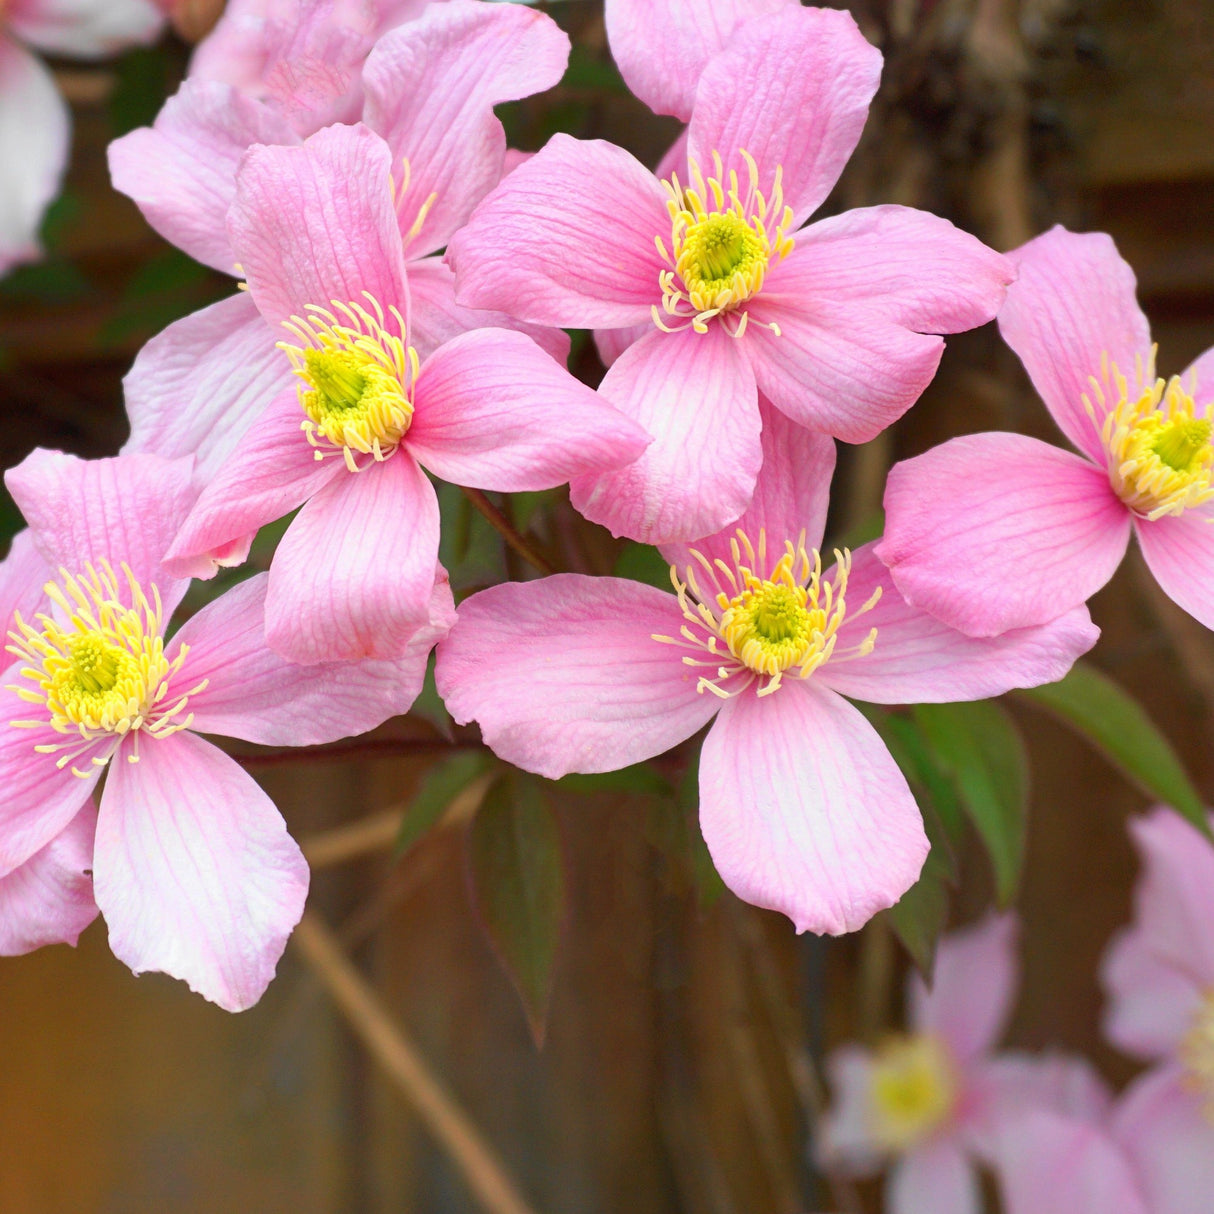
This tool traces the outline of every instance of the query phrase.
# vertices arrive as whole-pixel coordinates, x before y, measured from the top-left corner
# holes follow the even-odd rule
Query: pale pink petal
[[[5,638],[14,625],[14,613],[19,612],[27,622],[31,622],[35,613],[42,609],[46,599],[43,588],[45,584],[55,573],[35,546],[31,532],[26,528],[13,537],[8,555],[0,564],[0,638]],[[7,665],[10,659],[7,654],[0,661],[0,666]],[[4,639],[0,646],[9,643]]]
[[[1012,629],[1048,622],[1084,602],[1110,579],[1125,553],[1130,531],[1130,514],[1112,491],[1104,472],[1076,455],[1020,434],[986,433],[955,438],[891,469],[885,490],[886,530],[876,554],[890,567],[894,583],[907,601],[971,636],[993,636]]]
[[[713,560],[719,558],[732,563],[731,545],[741,529],[756,546],[764,535],[772,569],[783,554],[786,541],[797,543],[801,535],[809,549],[821,546],[829,503],[830,484],[835,468],[835,443],[828,436],[797,426],[760,396],[759,405],[762,428],[762,465],[751,502],[743,514],[716,533],[687,544],[662,545],[662,556],[680,570],[695,562],[692,549]],[[771,569],[763,569],[760,576],[767,576]]]
[[[428,623],[438,555],[439,519],[436,493],[421,469],[405,451],[354,474],[345,470],[304,505],[280,542],[271,566],[266,608],[267,637],[271,648],[293,661],[306,663],[403,656],[413,635]]]
[[[656,113],[675,115],[684,121],[690,117],[700,75],[709,59],[729,46],[739,24],[796,4],[799,0],[714,0],[713,4],[690,0],[607,0],[605,11],[607,33],[612,55],[630,90]]]
[[[11,689],[15,684],[30,685],[20,678],[20,663],[0,673],[0,784],[0,875],[9,873],[36,854],[67,827],[89,797],[103,769],[90,763],[90,754],[84,753],[75,763],[84,776],[76,776],[70,768],[59,769],[56,754],[37,752],[36,747],[60,745],[72,739],[51,729],[46,708],[23,700]],[[33,728],[17,728],[13,722],[44,722]]]
[[[501,584],[472,596],[460,605],[458,622],[438,648],[436,679],[439,692],[456,722],[478,721],[487,744],[503,759],[553,779],[571,772],[608,772],[660,754],[698,731],[719,708],[715,697],[696,693],[697,672],[682,663],[680,647],[651,639],[654,634],[677,637],[682,618],[674,596],[632,581],[562,574],[537,581]]]
[[[481,328],[514,329],[529,336],[563,366],[567,364],[570,348],[570,337],[562,330],[553,326],[535,325],[515,319],[507,313],[462,307],[455,302],[453,271],[437,257],[408,262],[407,270],[410,299],[410,318],[409,341],[423,361],[441,345],[463,333]]]
[[[231,1012],[255,1005],[271,980],[288,936],[302,914],[309,881],[308,866],[273,803],[241,767],[217,748],[188,732],[157,740],[142,739],[135,764],[130,738],[115,758],[102,799],[97,831],[94,870],[95,896],[107,923],[111,950],[135,973],[162,971],[185,981],[193,990]]]
[[[853,552],[845,599],[853,611],[838,633],[837,657],[820,670],[820,680],[844,695],[873,703],[930,703],[985,699],[1015,688],[1035,687],[1062,679],[1078,657],[1090,650],[1100,635],[1085,606],[1076,607],[1045,624],[1014,629],[994,637],[969,637],[903,600],[886,566],[876,557],[874,542]],[[863,643],[873,627],[877,630],[875,648],[864,657],[848,657],[848,651]],[[855,615],[879,588],[882,596],[870,611]]]
[[[152,127],[141,127],[110,143],[107,154],[114,187],[134,200],[149,223],[160,235],[199,261],[225,273],[235,273],[237,260],[226,231],[226,216],[235,194],[237,169],[246,150],[254,144],[297,144],[299,138],[275,110],[223,83],[187,80],[162,108]]]
[[[5,483],[29,525],[35,546],[57,574],[60,566],[72,574],[82,574],[90,564],[98,568],[107,560],[116,572],[125,564],[149,595],[151,584],[159,587],[167,619],[185,591],[188,582],[170,577],[160,563],[194,500],[190,458],[168,460],[155,455],[139,454],[87,461],[59,452],[36,448],[21,464],[5,473]]]
[[[507,147],[503,160],[502,177],[506,176],[531,159],[536,153],[513,148]]]
[[[1208,1214],[1214,1206],[1214,1120],[1209,1116],[1208,1097],[1194,1086],[1187,1075],[1177,1067],[1159,1067],[1138,1079],[1124,1094],[1115,1113],[1112,1128],[1113,1135],[1132,1164],[1151,1214]],[[1093,1207],[1093,1214],[1104,1214],[1113,1207]],[[1073,1206],[1061,1214],[1077,1214]]]
[[[122,453],[147,452],[167,457],[194,455],[194,480],[199,487],[212,478],[254,421],[283,390],[299,383],[287,358],[276,344],[284,335],[265,323],[247,292],[241,292],[173,323],[142,347],[123,383],[131,434]]]
[[[1214,628],[1214,511],[1208,506],[1176,516],[1165,516],[1153,521],[1135,517],[1134,528],[1146,562],[1161,587],[1171,599],[1208,628]]]
[[[684,127],[658,162],[655,173],[659,180],[670,180],[676,173],[681,181],[686,181],[688,177],[687,150],[688,146],[688,128]]]
[[[1003,1032],[1012,1007],[1019,970],[1016,955],[1018,924],[1013,914],[991,915],[970,927],[949,933],[940,941],[930,990],[917,973],[908,978],[909,1023],[916,1031],[930,1033],[947,1043],[953,1054],[962,1064],[991,1049]]]
[[[798,289],[827,307],[842,304],[861,306],[917,332],[937,334],[961,332],[994,319],[1016,270],[1011,261],[939,216],[905,206],[885,205],[850,210],[809,226],[796,234],[796,256],[776,275],[779,289],[788,292]]]
[[[0,29],[0,162],[3,166],[4,184],[0,194],[0,276],[12,265],[40,256],[38,233],[45,208],[58,193],[70,143],[70,111],[59,94],[49,71],[40,61],[4,36]]]
[[[316,460],[316,451],[300,429],[303,416],[294,388],[285,390],[247,431],[240,443],[207,484],[184,521],[164,559],[167,568],[180,576],[208,578],[214,575],[220,560],[234,544],[252,537],[260,527],[290,513],[335,478],[348,474],[343,461],[338,457]]]
[[[749,505],[762,459],[761,426],[754,380],[737,341],[717,325],[702,335],[688,329],[672,334],[655,330],[631,347],[611,368],[598,389],[603,397],[654,437],[638,460],[617,471],[571,481],[571,503],[587,518],[623,535],[648,543],[666,543],[708,535],[740,516]]]
[[[1139,927],[1122,929],[1112,941],[1102,961],[1101,979],[1107,995],[1103,1028],[1104,1035],[1120,1049],[1132,1056],[1149,1060],[1163,1059],[1172,1056],[1190,1028],[1206,992],[1193,975],[1177,968],[1168,958],[1157,955],[1150,939]]]
[[[949,1137],[939,1137],[922,1144],[907,1152],[894,1166],[888,1178],[886,1188],[886,1214],[955,1214],[981,1214],[983,1206],[977,1174],[958,1144]]]
[[[831,1105],[818,1122],[818,1138],[814,1145],[814,1158],[823,1165],[838,1169],[851,1176],[868,1176],[878,1171],[886,1148],[874,1138],[872,1099],[873,1057],[869,1050],[853,1044],[847,1044],[833,1051],[825,1061],[832,1097]]]
[[[332,301],[368,306],[368,293],[386,311],[395,306],[407,320],[405,268],[389,177],[393,168],[387,144],[365,127],[332,126],[310,137],[302,147],[253,147],[246,156],[238,176],[235,200],[228,215],[228,232],[257,307],[273,327],[294,315],[306,316],[309,304],[328,309]],[[388,316],[388,328],[399,328]]]
[[[401,231],[410,232],[420,207],[433,195],[434,201],[418,233],[406,243],[414,256],[443,247],[466,221],[476,205],[501,178],[507,138],[492,107],[547,90],[560,82],[569,58],[569,38],[550,17],[515,4],[486,5],[465,0],[430,5],[422,16],[381,39],[368,58],[362,75],[367,99],[363,119],[388,142],[394,164],[409,160],[410,186],[401,211]]]
[[[645,430],[571,375],[526,335],[508,330],[482,329],[462,335],[445,344],[422,366],[415,390],[415,413],[406,441],[409,452],[431,472],[448,482],[506,492],[541,490],[567,482],[573,477],[621,467],[636,460],[651,442]]]
[[[1183,372],[1182,379],[1187,389],[1191,388],[1196,403],[1200,408],[1214,403],[1214,347],[1206,351]]]
[[[364,733],[393,716],[406,714],[421,689],[430,650],[456,620],[450,588],[445,579],[436,583],[430,606],[431,622],[415,633],[401,659],[324,662],[310,665],[293,664],[269,650],[265,637],[265,603],[268,575],[258,575],[231,589],[188,621],[173,640],[189,648],[179,679],[187,687],[207,680],[206,689],[189,699],[194,730],[278,746],[314,745]]]
[[[827,689],[789,679],[773,694],[761,699],[748,690],[726,701],[705,741],[700,764],[700,824],[712,858],[725,883],[744,901],[787,914],[799,931],[836,934],[857,930],[879,911],[893,905],[917,879],[929,849],[919,812],[903,775],[871,725],[851,704]]]
[[[742,340],[762,392],[797,423],[854,443],[868,441],[910,409],[935,374],[945,344],[939,336],[916,333],[860,304],[836,304],[806,289],[797,250],[773,270],[767,287],[750,305],[751,322]]]
[[[501,310],[535,323],[577,327],[618,327],[644,323],[662,298],[659,276],[667,267],[656,249],[655,236],[669,237],[671,223],[658,180],[626,151],[603,141],[580,141],[559,133],[535,157],[515,170],[477,207],[467,225],[452,238],[445,257],[456,273],[456,297],[463,306]]]
[[[1166,1214],[1159,1207],[1147,1207],[1129,1161],[1102,1127],[1047,1111],[1038,1111],[1019,1118],[1002,1135],[998,1148],[997,1171],[1006,1214],[1149,1214]]]
[[[0,879],[0,955],[11,956],[23,954],[50,944],[67,943],[74,946],[80,934],[98,915],[92,887],[93,845],[97,814],[90,800],[61,833],[21,866]]]
[[[825,200],[858,142],[881,75],[882,55],[868,43],[849,14],[836,10],[794,7],[748,23],[736,31],[727,48],[708,63],[700,77],[689,128],[688,153],[706,172],[715,150],[721,154],[726,171],[736,170],[744,183],[747,170],[741,151],[749,152],[758,165],[761,189],[769,199],[777,170],[781,168],[785,202],[793,209],[797,227]]]
[[[1132,382],[1137,361],[1149,358],[1151,341],[1148,323],[1137,303],[1134,272],[1120,256],[1111,238],[1103,233],[1076,234],[1056,226],[1010,254],[1018,269],[1018,276],[997,319],[1002,337],[1020,358],[1042,399],[1067,438],[1095,461],[1105,462],[1099,432],[1104,418],[1090,380],[1102,378],[1102,358],[1109,358]],[[1082,399],[1086,393],[1097,412],[1096,420],[1088,416]]]
[[[108,57],[132,45],[149,43],[158,36],[164,25],[164,13],[150,0],[13,0],[4,16],[17,36],[49,54],[88,59]]]
[[[597,352],[605,367],[610,368],[614,363],[629,347],[654,328],[652,319],[635,325],[619,328],[594,330],[593,336]]]

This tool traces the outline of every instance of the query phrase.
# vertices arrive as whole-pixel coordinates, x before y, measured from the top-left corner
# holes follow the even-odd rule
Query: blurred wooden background
[[[317,872],[310,904],[339,928],[386,1001],[494,1144],[536,1208],[546,1214],[797,1214],[828,1207],[806,1167],[806,1059],[846,1037],[875,1032],[897,998],[880,979],[883,939],[797,940],[786,922],[723,897],[707,911],[644,829],[644,812],[626,797],[598,795],[561,806],[570,901],[545,1049],[534,1049],[519,1002],[470,913],[460,830],[435,831],[396,865],[378,856]],[[7,1214],[222,1214],[231,1211],[462,1213],[477,1208],[441,1153],[346,1031],[317,982],[291,950],[261,1005],[233,1018],[160,975],[135,979],[109,955],[100,923],[80,943],[0,962],[0,1209]],[[849,7],[887,54],[886,80],[863,144],[831,206],[897,201],[935,209],[1003,248],[1056,223],[1111,232],[1136,270],[1166,375],[1214,342],[1214,16],[1204,0],[865,0]],[[0,284],[0,467],[17,463],[36,443],[101,456],[123,441],[120,381],[142,339],[231,287],[168,250],[106,182],[104,144],[184,68],[186,49],[176,45],[99,70],[63,67],[78,123],[67,197],[50,221],[51,262]],[[1083,1049],[1118,1083],[1132,1068],[1099,1042],[1095,966],[1112,930],[1127,917],[1134,866],[1123,823],[1144,801],[1068,732],[1016,705],[1032,751],[1034,791],[1023,913],[1025,976],[1011,1043]],[[1153,591],[1134,556],[1092,606],[1105,635],[1097,660],[1144,701],[1178,747],[1204,792],[1210,793],[1214,639]],[[834,521],[840,530],[874,510],[888,463],[956,433],[1005,426],[1059,441],[1014,359],[991,328],[951,340],[937,383],[888,439],[842,457]],[[424,761],[395,758],[258,769],[299,839],[400,801],[418,781]],[[584,49],[581,82],[524,111],[533,130],[556,115],[583,135],[614,137],[654,162],[675,129],[584,71],[607,56],[597,3],[552,5]],[[968,855],[960,919],[981,909],[990,890],[983,857]]]

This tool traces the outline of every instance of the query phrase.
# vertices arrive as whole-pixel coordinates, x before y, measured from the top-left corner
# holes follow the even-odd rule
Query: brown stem
[[[466,1114],[424,1064],[415,1047],[390,1016],[375,993],[342,950],[331,930],[313,912],[305,913],[292,938],[293,944],[318,976],[354,1032],[455,1162],[469,1187],[489,1214],[536,1214],[519,1193],[497,1157]]]
[[[551,563],[531,546],[504,515],[488,498],[482,491],[464,486],[462,490],[469,500],[482,514],[490,524],[513,550],[542,574],[550,574],[557,572]]]
[[[270,767],[299,762],[319,762],[344,760],[352,758],[396,757],[462,748],[480,748],[480,742],[449,741],[439,738],[429,739],[376,739],[356,740],[346,743],[276,749],[262,752],[229,752],[236,761],[246,768]]]

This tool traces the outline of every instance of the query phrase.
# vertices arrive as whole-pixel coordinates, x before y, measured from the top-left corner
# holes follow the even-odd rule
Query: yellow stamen
[[[797,542],[786,541],[781,557],[769,568],[766,535],[760,530],[757,547],[742,530],[731,542],[732,564],[723,560],[711,561],[694,549],[691,554],[698,565],[686,567],[682,579],[674,566],[670,574],[686,623],[678,638],[654,635],[655,640],[705,651],[709,657],[683,657],[687,665],[714,668],[714,674],[701,676],[697,689],[728,698],[761,678],[760,697],[776,692],[786,671],[804,679],[830,660],[840,661],[869,654],[876,644],[876,628],[845,654],[837,651],[838,632],[847,618],[855,619],[870,610],[880,598],[880,588],[858,609],[849,613],[845,597],[851,565],[851,553],[836,551],[836,565],[831,579],[824,579],[820,552],[806,549],[803,534]]]
[[[888,1151],[900,1153],[922,1141],[947,1120],[955,1106],[959,1087],[955,1063],[943,1043],[928,1035],[898,1036],[889,1037],[877,1050],[873,1063],[870,1088],[871,1132],[875,1141]]]
[[[1178,376],[1167,381],[1154,375],[1154,349],[1145,365],[1135,367],[1135,387],[1107,357],[1102,357],[1101,379],[1091,378],[1092,393],[1083,397],[1088,414],[1094,418],[1104,414],[1100,437],[1108,455],[1108,474],[1114,491],[1135,514],[1152,521],[1167,515],[1176,515],[1214,499],[1214,449],[1214,402],[1199,408]]]
[[[395,453],[412,420],[413,394],[419,369],[417,352],[387,328],[384,310],[372,296],[366,295],[371,310],[359,304],[331,301],[331,310],[310,304],[307,319],[295,315],[283,324],[301,344],[277,343],[290,359],[301,384],[297,392],[306,418],[301,425],[319,460],[340,451],[350,471],[360,471],[359,454],[381,463]],[[405,323],[396,307],[389,309],[399,334],[405,334]]]
[[[786,233],[793,220],[792,210],[783,204],[782,169],[777,167],[770,200],[760,191],[758,167],[747,151],[740,152],[748,168],[746,195],[742,195],[737,170],[730,170],[726,187],[722,157],[713,151],[714,175],[705,179],[696,161],[689,161],[691,183],[682,187],[676,174],[664,184],[672,227],[670,252],[660,237],[656,241],[661,256],[672,268],[659,276],[663,294],[662,312],[653,308],[654,322],[666,332],[689,326],[704,334],[709,320],[719,315],[723,321],[762,289],[769,266],[792,251],[793,241]],[[745,331],[750,314],[744,311],[725,325],[734,337]],[[681,322],[672,326],[664,319],[662,313]]]
[[[390,186],[395,211],[399,222],[409,200],[408,196],[412,182],[410,161],[406,156],[402,161],[402,177],[399,187],[394,177],[390,177]],[[412,224],[408,229],[402,232],[402,246],[406,249],[419,234],[438,197],[437,192],[432,192],[417,208]]]
[[[1204,1097],[1206,1118],[1214,1125],[1214,990],[1210,990],[1205,996],[1180,1047],[1180,1058],[1194,1087]]]
[[[162,633],[162,607],[157,586],[152,585],[150,600],[125,564],[121,581],[107,561],[98,568],[89,565],[81,576],[61,570],[61,581],[47,583],[45,592],[58,610],[59,619],[39,613],[32,627],[17,614],[6,650],[28,664],[19,670],[20,682],[7,687],[28,703],[39,705],[49,713],[49,720],[12,720],[10,727],[33,728],[46,724],[72,741],[35,746],[40,753],[59,754],[58,766],[62,769],[107,736],[114,744],[89,758],[95,767],[106,764],[124,735],[140,731],[159,739],[189,727],[193,716],[183,714],[189,698],[206,687],[206,681],[172,698],[169,685],[186,658],[188,647],[182,645],[173,659],[166,657]],[[76,775],[89,775],[72,766]]]

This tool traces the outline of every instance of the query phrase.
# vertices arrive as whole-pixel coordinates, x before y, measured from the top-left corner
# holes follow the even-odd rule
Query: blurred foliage
[[[486,751],[477,750],[458,752],[449,756],[427,771],[405,812],[394,846],[397,855],[403,854],[443,817],[457,797],[477,779],[494,768],[498,762],[492,754]]]
[[[141,126],[151,125],[169,93],[173,71],[165,45],[149,47],[137,47],[122,55],[113,65],[115,84],[109,100],[109,115],[114,138]]]

